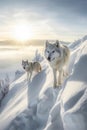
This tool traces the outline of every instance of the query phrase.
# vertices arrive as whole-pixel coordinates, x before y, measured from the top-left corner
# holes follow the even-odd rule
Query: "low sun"
[[[13,32],[12,35],[14,36],[12,36],[15,40],[20,41],[26,41],[32,38],[33,36],[32,30],[31,26],[24,24],[18,24],[20,25],[15,25],[12,32]]]

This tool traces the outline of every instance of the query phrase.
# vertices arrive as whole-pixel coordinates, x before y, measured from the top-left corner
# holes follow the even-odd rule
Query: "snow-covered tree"
[[[9,90],[9,85],[10,79],[9,81],[9,77],[6,73],[6,77],[5,78],[0,80],[0,105],[1,103],[1,102],[4,97],[8,92]]]
[[[39,50],[36,50],[34,59],[32,60],[35,62],[41,62],[43,60],[43,56],[41,56],[41,54],[37,51]]]

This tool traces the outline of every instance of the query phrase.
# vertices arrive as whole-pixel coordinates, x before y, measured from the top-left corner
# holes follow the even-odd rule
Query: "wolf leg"
[[[57,83],[56,74],[57,73],[56,69],[53,69],[54,81],[53,87],[56,88],[57,87]]]
[[[65,70],[63,72],[63,76],[65,77],[69,76],[69,72]]]
[[[31,80],[32,72],[30,72],[29,81]]]
[[[69,69],[68,71],[69,65],[69,60],[68,60],[64,69],[64,74],[62,74],[66,77],[69,76]]]
[[[63,70],[61,70],[63,69],[59,70],[58,82],[58,86],[61,86],[62,82],[63,74]]]
[[[29,79],[29,72],[27,72],[27,82]]]

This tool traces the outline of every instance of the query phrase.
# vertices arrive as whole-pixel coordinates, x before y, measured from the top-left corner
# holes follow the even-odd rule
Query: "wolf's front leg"
[[[69,75],[69,68],[68,70],[69,66],[69,62],[68,60],[64,69],[63,74],[64,77],[68,77]]]
[[[29,79],[29,72],[27,72],[27,82]]]
[[[29,81],[31,80],[32,72],[30,72]]]
[[[59,70],[58,82],[58,86],[61,86],[62,82],[63,74],[63,70],[61,70],[63,69]]]
[[[53,69],[54,81],[53,87],[56,88],[57,87],[57,83],[56,74],[57,73],[56,69]]]
[[[63,75],[64,77],[68,77],[69,76],[69,72],[67,70],[63,70]]]

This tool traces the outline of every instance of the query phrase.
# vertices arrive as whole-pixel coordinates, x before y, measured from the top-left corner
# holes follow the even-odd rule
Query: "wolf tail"
[[[40,71],[42,71],[42,67],[40,65]]]

